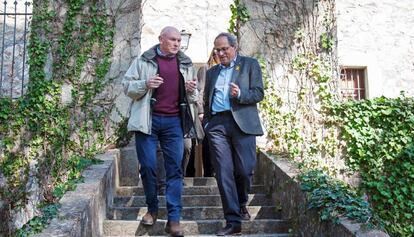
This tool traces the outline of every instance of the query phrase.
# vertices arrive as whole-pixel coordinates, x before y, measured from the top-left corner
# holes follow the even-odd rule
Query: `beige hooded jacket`
[[[127,127],[128,131],[139,131],[146,134],[151,134],[151,127],[152,125],[150,101],[153,91],[152,89],[147,89],[146,82],[149,78],[157,73],[157,64],[155,58],[157,45],[155,45],[133,61],[125,75],[122,82],[125,94],[132,99],[132,104],[130,112],[130,116]],[[179,63],[179,70],[185,81],[193,80],[194,76],[194,68],[191,59],[180,50],[177,55]],[[196,89],[191,93],[187,93],[187,100],[190,104],[195,104],[198,98],[198,93]],[[194,113],[194,106],[190,106],[193,115]]]

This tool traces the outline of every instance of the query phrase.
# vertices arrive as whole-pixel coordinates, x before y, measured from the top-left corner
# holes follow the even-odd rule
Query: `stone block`
[[[300,173],[295,165],[285,158],[281,158],[273,157],[260,151],[258,158],[258,170],[262,175],[267,194],[269,194],[280,204],[282,219],[292,220],[293,228],[297,235],[305,237],[329,237],[333,236],[338,237],[352,237],[367,236],[390,237],[383,232],[376,230],[366,230],[363,225],[344,218],[340,219],[340,223],[336,224],[328,221],[321,221],[319,215],[316,210],[310,209],[307,206],[306,193],[301,190],[300,184],[295,178]]]
[[[130,147],[121,148],[121,156],[119,160],[119,185],[122,186],[137,186],[139,181],[139,166],[136,151],[134,146]]]
[[[41,233],[34,235],[35,237],[68,236],[102,236],[103,226],[103,222],[106,218],[106,212],[112,204],[113,198],[115,178],[114,179],[115,169],[115,161],[120,154],[119,150],[112,150],[99,155],[95,158],[102,160],[103,163],[91,166],[83,172],[84,182],[77,185],[76,189],[65,194],[60,201],[61,206],[59,210],[58,216],[51,220],[51,223]]]

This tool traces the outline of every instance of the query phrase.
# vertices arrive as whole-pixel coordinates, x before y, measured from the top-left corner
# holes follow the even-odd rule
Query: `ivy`
[[[272,65],[263,58],[258,59],[262,69],[266,96],[259,106],[270,143],[267,147],[274,153],[287,153],[305,173],[302,176],[302,187],[310,193],[310,208],[318,209],[323,220],[338,221],[337,217],[346,216],[367,224],[371,219],[374,223],[384,227],[391,236],[414,236],[414,224],[413,220],[414,206],[414,98],[401,97],[392,99],[383,97],[361,101],[342,101],[338,92],[338,75],[336,61],[334,57],[335,1],[314,1],[318,6],[312,14],[314,21],[311,28],[306,21],[298,22],[297,29],[293,36],[294,47],[288,51],[293,54],[290,64],[284,64],[285,68]],[[362,180],[358,192],[339,181],[335,181],[327,176],[347,175],[352,172],[359,174]],[[239,16],[243,5],[238,2],[232,6],[233,21]],[[286,68],[284,75],[276,78],[271,77],[267,72],[279,72]],[[364,192],[372,208],[372,213],[367,202],[360,198]],[[280,31],[273,41],[280,40]],[[264,49],[273,52],[273,46]],[[236,27],[236,33],[241,29]]]
[[[230,24],[228,31],[233,34],[238,38],[239,38],[239,31],[242,25],[248,21],[250,17],[250,15],[245,4],[240,3],[240,0],[234,0],[233,4],[230,5],[231,14],[232,14],[229,22]]]
[[[341,146],[337,138],[338,134],[338,128],[328,126],[327,122],[330,118],[329,109],[334,102],[338,100],[336,92],[335,74],[336,70],[335,61],[330,57],[335,43],[331,35],[334,25],[334,1],[315,2],[315,4],[323,4],[312,16],[316,20],[313,27],[309,27],[306,22],[298,22],[297,28],[293,35],[293,41],[294,45],[291,50],[293,54],[290,63],[284,66],[284,75],[277,78],[266,78],[268,86],[265,90],[266,95],[260,105],[268,135],[273,143],[269,148],[281,152],[285,152],[289,155],[304,168],[321,168],[330,174],[335,175],[340,172],[339,168],[332,165],[340,152]],[[262,71],[276,71],[270,63],[267,65],[263,64]],[[275,37],[274,41],[281,40]],[[277,70],[282,69],[276,66]],[[275,9],[275,14],[279,13]]]
[[[325,32],[321,34],[320,38],[321,48],[328,51],[331,51],[334,45],[334,41],[332,36],[331,36],[326,32]]]
[[[311,52],[299,54],[292,59],[292,68],[306,76],[307,80],[313,81],[317,86],[317,88],[314,92],[315,95],[319,97],[319,100],[323,110],[333,102],[334,96],[332,92],[329,87],[329,83],[332,82],[332,70],[330,62],[321,55],[316,54]],[[300,92],[303,93],[303,91]]]
[[[275,144],[273,145],[277,147],[281,145],[279,142],[278,135],[281,132],[277,129],[283,126],[280,124],[285,121],[282,117],[283,115],[280,109],[283,103],[282,98],[278,95],[277,90],[274,83],[272,83],[271,78],[266,69],[267,67],[265,59],[259,56],[258,59],[262,72],[262,76],[264,84],[264,91],[266,96],[264,100],[259,104],[260,108],[260,111],[265,111],[267,115],[263,116],[265,125],[269,133],[268,135],[270,139],[274,139]]]
[[[362,178],[362,187],[367,193],[377,215],[381,218],[386,229],[393,236],[410,236],[414,234],[414,225],[412,221],[414,210],[414,148],[413,144],[414,138],[414,99],[402,96],[394,99],[381,97],[370,100],[354,101],[338,104],[332,107],[332,113],[341,128],[342,139],[346,142],[347,158],[347,166],[361,174]]]
[[[58,204],[48,204],[41,208],[41,215],[36,217],[32,219],[14,234],[17,237],[24,237],[38,233],[42,231],[44,227],[44,226],[48,224],[50,220],[57,216],[60,205]]]
[[[360,223],[369,223],[372,217],[372,212],[367,201],[366,201],[353,189],[340,180],[333,179],[320,170],[311,170],[303,172],[298,178],[301,183],[301,190],[308,192],[308,209],[318,209],[321,221],[332,221],[335,223],[339,223],[339,217],[346,217],[357,221]]]
[[[81,173],[88,165],[95,163],[94,157],[111,141],[106,138],[105,121],[112,109],[112,99],[99,97],[111,80],[105,79],[111,63],[113,28],[113,19],[106,13],[105,4],[100,1],[71,0],[65,1],[63,5],[54,5],[54,7],[66,7],[65,11],[51,7],[47,1],[34,1],[30,38],[28,49],[30,70],[27,94],[17,100],[0,99],[0,172],[6,179],[6,184],[0,187],[0,194],[6,206],[12,209],[24,208],[29,197],[26,188],[30,173],[34,173],[42,189],[44,202],[39,206],[41,215],[33,219],[17,232],[17,236],[24,236],[41,231],[57,210],[55,204],[67,190],[71,190],[82,180]],[[62,104],[62,85],[70,85],[72,89],[71,94],[72,99],[69,104]],[[57,22],[63,22],[62,28],[51,26]],[[45,71],[46,65],[51,63],[52,68],[49,72]],[[86,79],[80,74],[87,68]],[[32,170],[35,163],[36,170]],[[14,230],[5,230],[10,233]],[[63,18],[61,12],[65,14]]]

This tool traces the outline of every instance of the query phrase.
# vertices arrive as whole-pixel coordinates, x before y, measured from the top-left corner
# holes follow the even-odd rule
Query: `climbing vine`
[[[372,220],[372,212],[367,201],[365,201],[357,191],[341,181],[334,179],[327,175],[323,171],[317,170],[309,170],[304,172],[298,177],[301,184],[301,189],[309,193],[308,207],[316,209],[319,211],[321,220],[328,221],[332,221],[335,223],[339,223],[339,217],[347,217],[361,223],[370,224]]]
[[[271,51],[259,61],[264,72],[265,92],[265,100],[259,105],[270,142],[268,148],[277,152],[287,152],[293,160],[297,162],[303,173],[300,179],[303,189],[309,192],[309,206],[317,209],[321,215],[321,219],[337,221],[337,216],[346,216],[362,222],[381,226],[392,236],[410,236],[414,234],[413,218],[414,208],[413,196],[414,190],[413,163],[413,99],[404,96],[394,99],[384,97],[356,102],[347,102],[340,99],[337,86],[338,72],[335,60],[335,42],[333,34],[335,24],[334,9],[334,1],[313,1],[314,7],[310,11],[304,7],[300,9],[301,15],[291,19],[278,18],[281,28],[277,24],[271,25],[276,29],[266,29],[264,38],[260,41],[266,46],[264,52]],[[343,178],[355,173],[361,176],[359,190],[354,191],[348,186],[329,178],[326,174]],[[271,6],[277,16],[281,15],[290,16],[284,9],[299,9],[284,2]],[[294,32],[290,32],[288,27],[282,27],[285,20],[298,27]],[[283,52],[288,47],[290,51],[284,59],[282,54],[274,57],[274,52]],[[278,65],[280,58],[287,60],[281,62],[285,68]],[[261,35],[252,24],[255,35]],[[367,198],[370,208],[362,196]],[[283,40],[289,43],[283,45]],[[266,20],[270,19],[268,14]]]
[[[382,224],[391,236],[412,236],[414,232],[414,224],[412,220],[414,211],[414,148],[413,144],[414,138],[414,99],[403,96],[393,99],[381,97],[375,99],[362,101],[353,101],[337,104],[332,107],[332,113],[341,128],[341,139],[345,142],[348,156],[346,160],[349,167],[360,173],[362,177],[361,186],[367,193],[376,213],[382,220]]]
[[[286,39],[275,38],[271,41],[271,37],[291,37],[293,45],[282,45],[281,47],[292,47],[293,54],[285,59],[286,67],[284,75],[278,78],[270,77],[264,77],[265,85],[265,99],[260,105],[268,135],[271,139],[269,149],[287,152],[292,157],[303,167],[312,168],[321,168],[330,174],[337,175],[342,167],[335,167],[341,148],[337,139],[338,131],[335,127],[327,127],[328,110],[333,102],[337,100],[335,84],[336,68],[332,50],[334,42],[330,36],[334,23],[334,1],[315,2],[318,6],[318,11],[314,12],[307,9],[301,9],[302,13],[307,11],[311,15],[298,16],[294,19],[298,28],[292,33],[290,29],[285,27],[265,30],[270,34],[263,43],[268,43],[270,47]],[[262,71],[274,70],[279,65],[261,60]],[[276,9],[287,9],[294,8],[294,6],[285,6],[281,3],[272,7],[276,14],[289,14],[284,12],[276,12]],[[311,21],[315,24],[309,27],[307,21]]]
[[[112,51],[113,25],[113,17],[107,15],[104,2],[96,0],[70,0],[50,7],[48,1],[34,1],[29,50],[30,79],[26,95],[17,100],[3,99],[0,104],[0,173],[6,178],[6,183],[0,187],[0,193],[7,210],[0,218],[7,226],[8,219],[16,210],[24,209],[30,194],[27,189],[28,183],[36,180],[42,189],[41,202],[38,207],[43,213],[28,223],[18,234],[24,236],[29,233],[39,232],[51,217],[55,216],[56,202],[67,190],[71,190],[81,178],[81,172],[87,166],[95,162],[94,157],[106,144],[112,142],[105,133],[108,117],[113,105],[113,98],[101,96],[110,81],[105,77],[109,69]]]
[[[240,37],[240,33],[239,31],[242,25],[248,21],[250,17],[249,13],[246,7],[243,3],[240,3],[240,0],[234,0],[233,4],[230,5],[231,15],[232,13],[229,23],[230,25],[228,31],[233,34],[239,39]]]

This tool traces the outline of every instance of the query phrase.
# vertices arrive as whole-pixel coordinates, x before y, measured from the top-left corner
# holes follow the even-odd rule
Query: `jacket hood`
[[[181,66],[187,67],[191,67],[192,66],[192,62],[191,59],[180,50],[179,51],[177,54],[177,58]],[[158,46],[159,48],[159,44],[155,45],[148,50],[143,53],[141,57],[145,60],[148,61],[153,61],[156,55],[157,55],[156,50]]]

